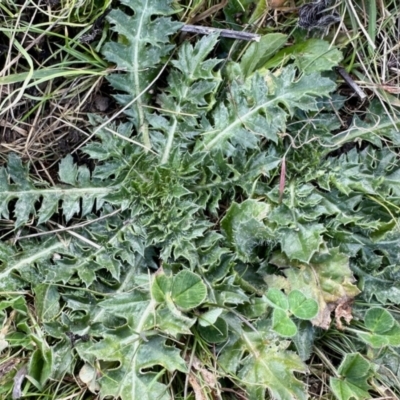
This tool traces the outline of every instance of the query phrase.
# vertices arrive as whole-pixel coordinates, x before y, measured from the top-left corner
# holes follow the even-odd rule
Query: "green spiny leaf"
[[[233,203],[230,207],[222,221],[221,224],[228,238],[229,242],[233,245],[241,259],[245,261],[252,259],[251,253],[258,241],[263,241],[271,238],[272,234],[265,226],[262,221],[266,218],[270,210],[270,208],[268,204],[256,201],[256,200],[249,199],[240,204]]]
[[[264,398],[267,387],[273,397],[278,400],[290,400],[294,399],[305,400],[307,397],[305,386],[294,376],[293,371],[301,372],[305,372],[305,367],[296,354],[288,351],[283,351],[265,346],[258,349],[258,354],[252,358],[247,359],[239,373],[239,376],[248,389],[250,395],[254,392],[256,396],[251,398]]]
[[[150,143],[144,106],[148,96],[144,94],[146,88],[158,72],[163,58],[172,50],[173,46],[169,44],[169,36],[175,33],[180,28],[181,24],[165,17],[175,11],[170,7],[171,1],[167,0],[156,1],[148,0],[125,0],[124,4],[133,11],[132,17],[120,10],[112,10],[107,17],[114,29],[124,39],[119,42],[109,42],[104,45],[102,51],[104,55],[109,61],[114,62],[120,69],[128,71],[124,74],[112,74],[108,79],[114,88],[129,94],[116,96],[117,100],[123,105],[136,98],[131,112],[127,112],[132,118],[139,133],[142,137],[144,146],[150,149]]]
[[[46,322],[51,320],[56,317],[60,310],[59,302],[60,298],[56,285],[40,284],[35,287],[35,304],[36,312],[39,318],[42,322]]]
[[[289,259],[295,259],[304,262],[309,262],[313,255],[318,252],[324,241],[321,234],[326,230],[322,224],[298,224],[295,229],[283,229],[281,232],[282,251],[287,255]]]
[[[341,376],[341,378],[331,378],[330,385],[336,397],[340,400],[348,400],[352,398],[359,400],[367,399],[371,398],[368,391],[371,387],[367,381],[372,375],[372,367],[370,363],[358,353],[351,353],[346,355],[344,359],[339,367],[338,372]]]
[[[255,148],[260,138],[265,138],[276,143],[278,131],[284,131],[288,114],[293,114],[296,109],[308,111],[317,109],[316,97],[328,96],[335,86],[332,81],[317,74],[304,75],[296,80],[296,70],[292,67],[285,68],[279,77],[268,73],[265,79],[257,74],[247,80],[245,84],[233,82],[230,89],[230,103],[235,102],[235,108],[229,107],[222,103],[216,109],[213,116],[214,122],[213,128],[203,134],[203,140],[197,143],[197,149],[212,150],[222,148],[229,153],[233,152],[233,146],[238,146],[242,148]]]

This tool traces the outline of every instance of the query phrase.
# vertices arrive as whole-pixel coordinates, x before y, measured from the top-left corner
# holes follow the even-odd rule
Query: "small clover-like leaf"
[[[358,332],[357,335],[358,337],[373,348],[380,348],[388,345],[389,341],[387,337],[383,335],[374,334],[372,333],[362,332]]]
[[[165,295],[171,291],[172,282],[172,278],[168,277],[163,273],[161,273],[156,275],[153,281],[153,283],[151,287],[151,292],[154,299],[156,302],[160,303],[164,302],[165,298]]]
[[[171,293],[171,297],[175,304],[179,307],[184,310],[189,310],[198,306],[203,303],[206,297],[207,293],[207,289],[201,278],[196,274],[192,272],[187,270],[183,270],[176,275],[173,282]]]
[[[364,320],[365,327],[371,331],[378,334],[383,334],[388,331],[393,327],[395,322],[393,317],[387,310],[380,308],[371,308],[366,312]]]
[[[388,331],[384,334],[386,338],[387,338],[390,345],[391,346],[396,347],[400,346],[400,327],[398,323],[396,322],[394,326]]]
[[[283,310],[288,310],[289,308],[289,303],[286,295],[281,291],[277,289],[273,288],[269,289],[266,296],[270,303],[272,303],[272,306],[275,307],[279,308]]]
[[[280,309],[274,309],[273,314],[273,330],[282,336],[287,337],[294,337],[297,333],[297,328],[293,321],[289,318],[284,310]]]
[[[307,299],[305,295],[301,291],[295,290],[288,294],[289,306],[290,310],[297,318],[304,319],[308,320],[313,318],[317,315],[318,311],[318,304],[315,300],[311,299]]]

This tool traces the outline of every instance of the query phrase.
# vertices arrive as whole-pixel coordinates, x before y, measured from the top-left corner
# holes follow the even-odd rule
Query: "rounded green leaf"
[[[387,338],[390,345],[391,346],[397,347],[400,346],[400,328],[399,324],[395,322],[395,325],[388,331],[384,333],[385,337]]]
[[[183,270],[176,275],[173,282],[171,294],[171,297],[175,304],[182,309],[187,310],[194,308],[202,304],[205,299],[207,295],[207,289],[201,278],[196,274],[192,272],[187,270]]]
[[[318,311],[318,304],[315,300],[306,298],[306,297],[301,291],[295,290],[290,293],[288,297],[290,310],[296,317],[300,319],[309,320],[313,318],[317,315]]]
[[[200,316],[198,318],[199,324],[204,327],[206,327],[215,324],[216,321],[222,313],[224,309],[218,308],[213,308],[208,311],[204,313]]]
[[[374,348],[380,348],[389,344],[389,340],[387,336],[377,334],[362,332],[358,332],[357,334],[359,338],[369,345]]]
[[[165,295],[170,292],[172,284],[172,278],[168,277],[163,273],[160,274],[155,276],[152,284],[151,291],[152,296],[156,302],[161,303],[165,301]]]
[[[294,337],[297,333],[297,328],[293,321],[289,318],[284,310],[278,309],[274,309],[273,314],[273,330],[280,335],[286,337]]]
[[[218,318],[214,325],[204,326],[198,325],[198,331],[204,340],[210,343],[218,343],[225,342],[228,337],[228,326],[224,319]]]
[[[288,310],[289,309],[289,305],[287,297],[282,291],[275,288],[270,288],[272,289],[269,289],[266,296],[269,301],[273,307],[276,307],[284,310]]]
[[[359,353],[349,353],[345,355],[345,356],[340,366],[339,367],[338,372],[341,376],[345,376],[348,379],[353,381],[361,379],[367,377],[368,373],[372,369],[372,364],[367,360]]]
[[[372,308],[367,311],[365,315],[364,322],[366,328],[375,333],[379,334],[383,334],[388,331],[393,327],[395,322],[393,317],[386,309],[378,308]]]

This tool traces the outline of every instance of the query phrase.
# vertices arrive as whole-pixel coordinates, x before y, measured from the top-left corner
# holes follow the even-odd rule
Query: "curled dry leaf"
[[[270,8],[274,9],[278,8],[283,7],[287,0],[268,0],[268,4]]]
[[[0,365],[0,379],[1,379],[15,367],[20,361],[20,359],[18,358],[12,358],[4,362]]]
[[[14,378],[14,385],[12,393],[12,399],[18,399],[22,397],[22,384],[24,379],[28,372],[27,366],[25,365],[20,369],[19,369]]]
[[[212,390],[214,395],[218,387],[218,384],[216,375],[208,370],[200,360],[195,356],[194,356],[192,360],[191,365],[192,370],[198,371],[200,374],[205,386]],[[202,400],[206,398],[201,388],[202,387],[197,377],[192,371],[189,376],[189,382],[191,385],[195,394],[195,400]]]
[[[96,375],[97,377],[96,371],[93,367],[88,364],[84,364],[79,373],[79,377],[81,381],[85,384],[92,393],[96,393],[100,390],[100,386],[98,382],[96,380]]]
[[[335,309],[335,316],[336,326],[339,330],[343,330],[344,329],[343,324],[341,320],[342,317],[346,323],[349,324],[353,318],[352,313],[352,307],[353,299],[347,298],[345,297],[338,300],[337,305]]]
[[[189,382],[192,387],[195,396],[195,400],[206,400],[206,396],[204,395],[199,382],[195,374],[191,373],[190,373],[188,378]]]

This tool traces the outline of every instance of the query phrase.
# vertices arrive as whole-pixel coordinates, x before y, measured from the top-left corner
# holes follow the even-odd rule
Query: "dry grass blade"
[[[84,116],[89,111],[98,111],[95,101],[97,94],[101,89],[103,82],[101,70],[105,71],[106,63],[95,58],[73,38],[61,35],[59,26],[68,25],[71,11],[69,7],[53,10],[50,21],[47,7],[43,4],[33,4],[26,2],[19,6],[6,3],[0,11],[0,35],[7,35],[9,42],[8,50],[3,68],[0,74],[0,99],[3,104],[0,125],[0,149],[2,154],[14,152],[25,158],[35,162],[40,160],[48,166],[59,159],[60,155],[69,154],[87,135],[82,133],[88,125]],[[30,65],[29,73],[24,75],[14,72],[26,70],[25,63]]]

